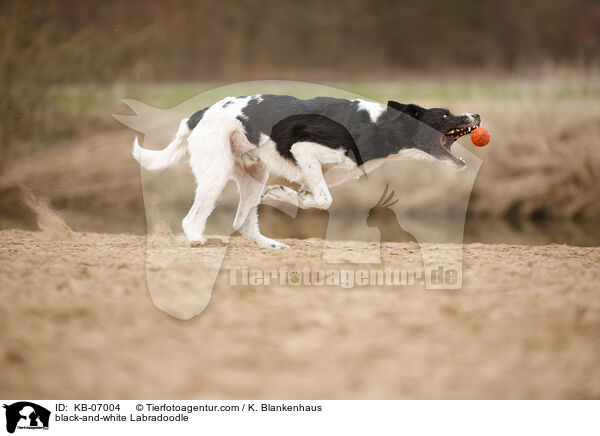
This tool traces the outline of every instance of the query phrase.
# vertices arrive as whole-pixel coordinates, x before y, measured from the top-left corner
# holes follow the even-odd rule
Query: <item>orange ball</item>
[[[482,147],[488,144],[490,140],[490,135],[487,129],[480,127],[479,127],[471,131],[471,140],[473,144],[477,146]]]

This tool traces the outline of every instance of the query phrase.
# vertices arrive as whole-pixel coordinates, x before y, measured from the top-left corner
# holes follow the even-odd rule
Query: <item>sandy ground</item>
[[[418,287],[394,288],[360,287],[347,290],[334,287],[279,286],[230,288],[226,271],[219,275],[209,307],[199,316],[189,321],[180,321],[156,309],[148,295],[145,272],[146,237],[132,235],[36,232],[9,230],[0,232],[0,391],[2,398],[334,398],[600,398],[600,249],[565,246],[466,245],[463,289],[458,291],[428,291]],[[286,240],[293,247],[282,256],[280,252],[257,249],[239,236],[227,247],[227,262],[256,266],[276,267],[296,262],[319,266],[321,240]],[[418,247],[412,243],[389,243],[384,246],[385,254],[418,263]],[[184,260],[199,254],[198,249],[174,242],[171,254]],[[199,249],[207,253],[224,248],[211,246]]]

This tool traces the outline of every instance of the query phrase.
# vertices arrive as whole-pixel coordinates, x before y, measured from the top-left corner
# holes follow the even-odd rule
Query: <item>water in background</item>
[[[589,221],[559,220],[512,220],[496,218],[467,217],[464,234],[464,243],[509,244],[534,245],[563,244],[578,246],[600,246],[600,223]],[[276,238],[325,238],[329,216],[329,212],[320,210],[300,210],[294,219],[273,207],[262,205],[260,212],[260,225],[264,234]],[[114,215],[71,210],[59,210],[58,212],[73,230],[83,232],[146,234],[146,221],[143,214]],[[5,211],[0,211],[0,229],[15,228],[29,230],[37,230],[35,217],[32,213],[24,212],[17,216],[7,215]],[[402,224],[398,225],[391,221],[380,223],[379,229],[384,236],[383,240],[403,242],[412,240],[411,236],[402,230]],[[440,219],[434,220],[422,220],[423,225],[430,226],[433,238],[442,238],[447,227],[450,227],[448,219]],[[163,217],[175,233],[180,232],[182,215],[177,210]],[[209,220],[207,232],[211,234],[211,223],[217,221],[230,220],[234,212],[213,215]],[[349,214],[345,219],[344,224],[351,236],[353,226],[363,225],[356,218]]]

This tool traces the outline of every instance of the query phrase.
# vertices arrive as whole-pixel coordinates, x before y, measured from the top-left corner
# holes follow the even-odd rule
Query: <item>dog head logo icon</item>
[[[3,405],[6,413],[6,430],[10,433],[14,433],[16,429],[47,429],[49,425],[49,421],[51,412],[43,407],[31,402],[22,401],[7,405]]]

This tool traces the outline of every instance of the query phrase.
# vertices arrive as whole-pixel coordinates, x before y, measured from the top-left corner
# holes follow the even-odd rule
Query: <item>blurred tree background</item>
[[[224,0],[118,1],[64,0],[43,3],[47,9],[46,21],[63,30],[58,39],[84,33],[85,44],[91,51],[85,60],[90,67],[78,70],[79,78],[117,79],[124,76],[138,80],[189,80],[200,81],[259,77],[316,71],[330,79],[363,76],[373,70],[462,68],[487,67],[507,69],[544,62],[585,64],[597,60],[600,37],[600,2],[587,0],[529,1],[434,0],[428,1],[368,0],[329,1],[317,0],[290,1],[272,0]],[[70,72],[65,70],[63,80],[73,80]],[[32,11],[37,10],[35,3],[27,7]]]
[[[67,133],[73,124],[56,122],[65,118],[49,95],[55,85],[173,82],[234,81],[256,79],[282,79],[332,81],[393,79],[401,72],[430,72],[439,77],[449,72],[468,71],[508,72],[548,65],[588,66],[597,64],[600,38],[600,2],[591,0],[521,1],[462,0],[444,1],[351,0],[343,1],[312,0],[294,1],[270,0],[173,0],[167,1],[121,0],[0,0],[0,115],[2,147],[6,146],[19,130],[20,137],[37,131]]]
[[[588,64],[597,60],[600,37],[600,2],[587,0],[528,1],[432,0],[423,2],[388,0],[350,0],[344,1],[304,0],[300,2],[275,0],[172,0],[168,1],[70,0],[33,1],[29,0],[3,0],[2,10],[4,50],[12,50],[13,56],[39,42],[41,34],[49,45],[60,46],[77,38],[77,46],[72,47],[78,59],[59,59],[68,53],[54,51],[52,46],[46,47],[54,59],[30,59],[39,68],[53,62],[64,67],[54,79],[65,81],[82,80],[190,80],[197,81],[277,77],[315,72],[329,79],[363,77],[373,71],[393,71],[399,69],[431,69],[489,67],[507,69],[546,62]],[[6,35],[10,22],[19,23],[10,35]]]
[[[222,84],[262,79],[279,79],[322,83],[376,100],[398,99],[482,113],[497,146],[476,151],[485,156],[486,164],[471,197],[470,213],[482,216],[588,218],[597,223],[600,216],[598,175],[600,171],[600,2],[596,0],[452,0],[409,1],[387,0],[164,0],[0,0],[0,208],[18,217],[6,226],[21,222],[19,188],[23,183],[50,200],[54,207],[88,216],[90,211],[115,214],[106,223],[124,222],[123,215],[132,212],[142,227],[145,223],[137,167],[130,154],[131,134],[110,116],[127,110],[118,100],[130,97],[165,110]],[[585,231],[582,237],[563,239],[590,242]],[[248,94],[244,84],[235,95]],[[293,93],[298,90],[284,88],[276,92]]]

